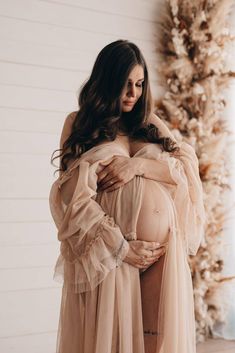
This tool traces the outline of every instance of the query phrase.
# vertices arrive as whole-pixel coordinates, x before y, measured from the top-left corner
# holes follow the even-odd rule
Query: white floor
[[[198,344],[197,347],[197,353],[235,353],[235,343],[234,339],[233,341],[218,339],[210,339],[206,341],[206,342]]]

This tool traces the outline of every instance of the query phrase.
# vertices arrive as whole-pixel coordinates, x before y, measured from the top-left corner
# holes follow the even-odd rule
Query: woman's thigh
[[[162,275],[165,255],[164,255],[159,258],[160,259],[156,262],[145,271],[141,273],[140,277],[141,293],[142,311],[143,321],[144,335],[145,353],[156,353],[156,348],[158,336],[158,326],[157,328],[158,320],[158,316],[160,300],[160,295]]]

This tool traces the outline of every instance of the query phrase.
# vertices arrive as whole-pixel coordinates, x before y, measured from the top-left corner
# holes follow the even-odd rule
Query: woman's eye
[[[142,87],[143,85],[143,83],[139,84],[136,84],[136,87]],[[128,86],[131,86],[131,83],[128,83]]]

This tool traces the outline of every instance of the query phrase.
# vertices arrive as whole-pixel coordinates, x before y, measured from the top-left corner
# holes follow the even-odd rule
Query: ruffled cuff
[[[123,236],[119,236],[115,233],[114,228],[119,229],[115,224],[113,218],[107,215],[106,214],[98,226],[95,236],[83,248],[79,255],[74,250],[74,244],[70,244],[73,237],[61,242],[61,254],[59,257],[55,266],[54,277],[55,280],[61,282],[62,278],[65,287],[66,286],[72,291],[76,293],[80,293],[93,290],[95,288],[100,284],[113,269],[121,265],[129,250],[129,243]]]

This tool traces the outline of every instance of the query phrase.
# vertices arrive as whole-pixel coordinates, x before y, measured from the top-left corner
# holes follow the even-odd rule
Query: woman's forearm
[[[145,178],[154,180],[167,183],[176,185],[175,181],[171,178],[169,171],[169,169],[167,164],[158,160],[158,161],[152,159],[139,157],[132,157],[135,161],[134,166],[135,164],[136,175],[139,175]]]

